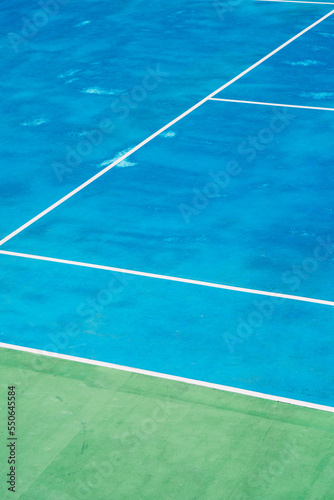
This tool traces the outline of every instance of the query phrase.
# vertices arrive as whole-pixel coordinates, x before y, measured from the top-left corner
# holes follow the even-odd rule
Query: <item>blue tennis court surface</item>
[[[96,2],[72,0],[61,7],[57,16],[51,17],[49,23],[32,37],[13,45],[15,38],[4,35],[0,41],[2,73],[7,77],[1,81],[3,96],[11,96],[0,101],[0,112],[5,118],[0,125],[2,139],[0,149],[3,165],[0,172],[1,198],[6,216],[1,218],[0,227],[1,238],[53,203],[100,170],[121,152],[134,146],[184,111],[329,11],[329,6],[259,4],[243,1],[236,7],[216,9],[214,2],[175,0],[171,6],[149,3],[150,17],[143,15],[148,8],[145,2]],[[38,8],[31,10],[24,0],[2,6],[0,16],[9,33],[20,34],[23,28],[22,17],[30,19]],[[99,147],[89,147],[95,136]]]
[[[159,136],[70,199],[3,245],[3,249],[58,258],[260,289],[305,295],[321,299],[334,300],[332,282],[334,278],[333,248],[334,236],[332,232],[334,175],[331,170],[334,112],[281,108],[209,101],[170,129],[168,133]]]
[[[14,88],[11,99],[0,104],[10,119],[2,125],[3,145],[1,245],[2,300],[1,342],[143,369],[323,405],[334,406],[332,341],[334,321],[333,149],[334,113],[333,74],[333,17],[323,20],[213,97],[217,98],[264,102],[268,105],[207,100],[132,153],[136,145],[331,11],[330,5],[248,3],[222,10],[221,4],[183,0],[163,8],[153,5],[148,19],[135,2],[99,5],[86,0],[85,18],[77,19],[78,2],[64,5],[62,12],[28,41],[13,47],[13,36],[2,40],[4,69],[17,57],[17,65],[3,89]],[[119,158],[115,166],[43,215],[38,214]],[[57,52],[48,41],[53,29],[62,32]],[[5,9],[2,14],[17,32],[11,9]],[[285,104],[331,108],[324,110],[280,106]],[[37,215],[35,220],[10,237],[6,236]],[[20,12],[25,12],[24,2],[16,2]],[[275,298],[275,292],[294,298]],[[114,272],[107,267],[120,268],[127,272]],[[232,287],[248,288],[246,294]],[[99,264],[104,270],[86,267]]]
[[[334,23],[331,17],[289,45],[283,52],[278,53],[239,81],[215,97],[222,98],[301,105],[311,106],[334,107],[334,94],[333,89],[334,85],[333,62],[334,37],[333,32]]]
[[[192,285],[131,276],[46,262],[36,262],[3,256],[7,269],[3,275],[5,297],[1,341],[49,351],[94,359],[200,380],[327,405],[333,403],[332,382],[333,353],[328,347],[332,342],[333,322],[332,308],[321,305],[274,299]],[[20,303],[20,315],[16,312]]]

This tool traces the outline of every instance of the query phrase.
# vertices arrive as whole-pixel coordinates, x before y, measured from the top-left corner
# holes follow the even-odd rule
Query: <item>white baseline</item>
[[[127,372],[180,382],[203,387],[210,388],[227,392],[240,394],[278,402],[330,412],[334,413],[334,408],[332,407],[313,403],[272,395],[257,392],[203,381],[192,379],[156,372],[119,365],[95,360],[51,352],[42,350],[4,343],[0,342],[0,348],[9,349],[33,354],[46,356],[59,359],[82,363],[90,365],[114,369]]]
[[[311,4],[328,5],[334,5],[334,3],[332,2],[323,2],[296,0],[257,0],[255,1],[272,2],[291,3]]]
[[[310,30],[322,22],[333,14],[334,10],[332,10],[312,24],[294,36],[284,43],[251,66],[229,81],[203,99],[153,134],[116,160],[108,166],[82,184],[52,205],[30,220],[8,235],[0,241],[0,246],[5,243],[43,217],[76,194],[102,176],[119,163],[141,148],[156,137],[205,103],[211,98],[235,82],[291,43]]]

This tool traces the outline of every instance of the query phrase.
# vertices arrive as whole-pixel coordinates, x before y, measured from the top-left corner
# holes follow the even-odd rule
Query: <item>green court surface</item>
[[[241,500],[255,499],[268,500],[313,500],[333,498],[332,488],[334,477],[333,413],[305,408],[152,377],[33,354],[4,349],[0,361],[1,396],[0,431],[2,444],[6,441],[7,387],[15,384],[17,395],[17,492],[13,494],[2,481],[0,488],[0,499],[45,500],[93,499],[97,500],[124,499]],[[8,468],[6,447],[1,445],[0,468],[3,472]]]

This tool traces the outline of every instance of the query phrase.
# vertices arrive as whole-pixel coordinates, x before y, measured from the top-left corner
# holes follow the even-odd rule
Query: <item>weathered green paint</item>
[[[155,500],[159,499],[202,500],[268,500],[328,500],[333,498],[334,463],[334,414],[189,385],[120,371],[0,349],[0,437],[0,499],[47,500],[93,499],[98,500]],[[8,466],[6,462],[6,388],[14,383],[17,388],[18,422],[18,481],[16,494],[7,492],[6,477]]]

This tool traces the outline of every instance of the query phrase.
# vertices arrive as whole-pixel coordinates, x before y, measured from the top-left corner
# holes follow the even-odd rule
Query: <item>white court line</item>
[[[257,1],[276,2],[289,3],[293,3],[310,4],[329,5],[334,5],[334,3],[332,2],[323,2],[309,1],[291,0],[255,0]]]
[[[255,397],[263,399],[305,407],[334,413],[334,409],[333,407],[282,397],[257,392],[203,381],[192,379],[156,372],[135,368],[100,361],[52,352],[31,348],[16,345],[8,344],[0,342],[0,348],[11,349],[17,351],[25,352],[37,355],[41,355],[59,359],[82,363],[95,366],[115,369],[118,370],[133,373],[190,384],[203,387],[210,388],[232,393]]]
[[[299,301],[319,304],[324,305],[334,306],[334,302],[325,300],[292,295],[246,288],[220,284],[216,283],[184,278],[139,271],[101,265],[61,259],[36,255],[0,250],[0,254],[17,257],[50,262],[102,270],[151,278],[184,283],[203,286],[245,293],[268,296]]]
[[[153,134],[126,153],[88,180],[62,198],[42,212],[14,231],[0,241],[0,246],[15,236],[53,210],[73,196],[96,180],[122,161],[127,158],[163,132],[199,107],[205,103],[211,98],[235,82],[271,57],[317,25],[329,17],[334,13],[334,9],[312,24],[284,43],[264,57],[235,77],[229,81],[203,99]]]
[[[306,109],[317,110],[330,111],[334,111],[334,108],[318,107],[313,106],[295,105],[288,104],[274,103],[261,102],[242,100],[225,99],[221,98],[210,98],[211,101],[219,101],[226,102],[241,103],[258,105],[262,105],[278,107],[284,107],[295,108]]]

